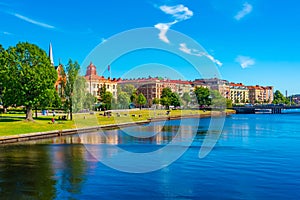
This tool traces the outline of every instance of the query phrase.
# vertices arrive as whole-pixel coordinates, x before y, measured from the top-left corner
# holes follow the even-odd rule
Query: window
[[[109,89],[109,85],[107,85],[107,89]]]

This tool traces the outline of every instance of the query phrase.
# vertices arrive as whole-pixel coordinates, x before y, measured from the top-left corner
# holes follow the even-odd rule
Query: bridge
[[[291,110],[299,109],[300,111],[300,105],[293,105],[289,106],[285,105],[256,105],[254,106],[237,106],[233,107],[237,114],[257,114],[261,113],[268,114],[282,114],[282,111],[287,110]]]

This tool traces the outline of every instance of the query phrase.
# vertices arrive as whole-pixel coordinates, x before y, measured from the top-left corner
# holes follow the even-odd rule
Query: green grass
[[[25,121],[25,114],[0,114],[0,137],[4,136],[22,134],[27,133],[42,132],[49,131],[70,129],[75,128],[81,128],[94,126],[115,124],[126,123],[131,122],[144,121],[150,118],[154,118],[171,117],[189,115],[197,115],[210,114],[209,110],[205,112],[196,110],[172,110],[169,115],[166,115],[166,110],[157,110],[153,111],[143,110],[132,110],[130,111],[120,111],[112,113],[112,116],[108,117],[107,116],[103,116],[104,112],[96,112],[93,114],[75,114],[73,117],[73,121],[68,120],[64,121],[57,120],[58,116],[56,116],[56,121],[53,125],[51,122],[52,116],[40,116],[32,122]]]

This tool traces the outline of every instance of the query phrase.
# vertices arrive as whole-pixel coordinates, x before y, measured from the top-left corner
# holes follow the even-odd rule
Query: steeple
[[[50,61],[52,66],[54,66],[54,63],[52,49],[52,45],[50,41],[49,48],[49,55]]]

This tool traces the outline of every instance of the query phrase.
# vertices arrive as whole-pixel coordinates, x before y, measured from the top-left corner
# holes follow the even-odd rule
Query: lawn
[[[28,133],[41,132],[59,130],[97,126],[101,125],[118,124],[131,122],[144,121],[148,120],[150,118],[157,118],[181,116],[192,115],[197,115],[210,114],[209,110],[205,112],[197,110],[173,110],[167,115],[167,110],[131,110],[129,111],[115,111],[109,116],[104,116],[104,112],[100,112],[81,114],[75,114],[72,121],[70,120],[62,121],[64,120],[58,120],[58,116],[56,116],[56,120],[54,124],[51,122],[52,116],[40,116],[32,122],[25,121],[25,114],[0,114],[0,137],[3,136],[14,135]]]

